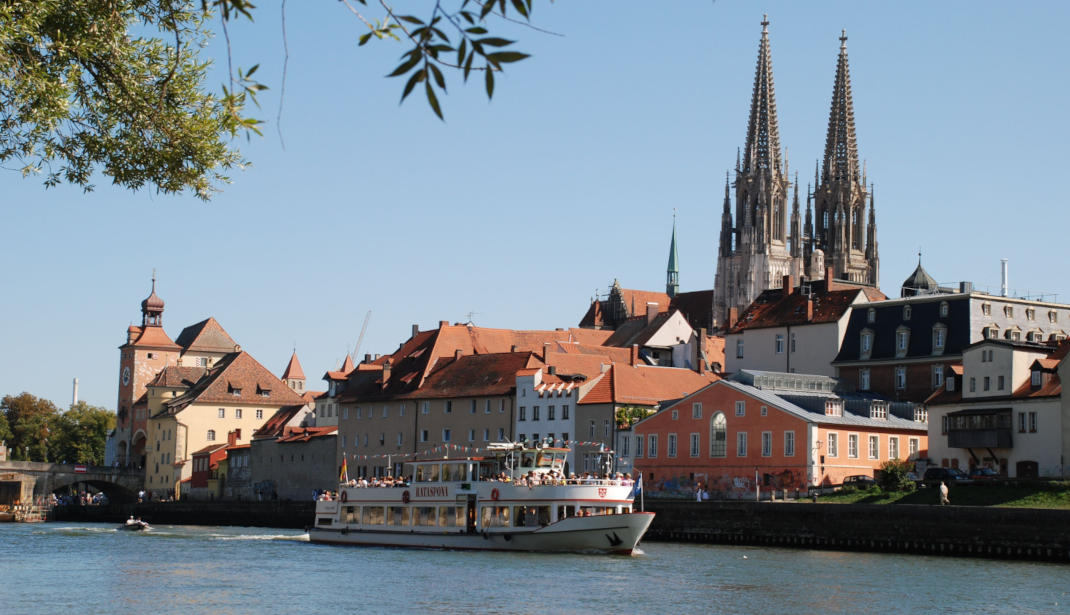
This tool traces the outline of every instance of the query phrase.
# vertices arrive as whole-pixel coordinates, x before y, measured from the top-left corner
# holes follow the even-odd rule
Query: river
[[[301,531],[227,527],[159,526],[146,533],[116,532],[112,524],[54,523],[37,524],[0,524],[0,613],[149,613],[154,614],[325,613],[809,613],[1070,613],[1070,567],[1065,565],[917,556],[658,543],[643,543],[640,556],[612,556],[426,551],[313,545]]]

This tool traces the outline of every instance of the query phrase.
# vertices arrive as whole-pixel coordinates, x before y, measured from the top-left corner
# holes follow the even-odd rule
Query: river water
[[[159,526],[147,533],[117,532],[111,524],[43,523],[39,524],[0,524],[0,613],[210,613],[218,615],[245,613],[538,613],[1039,613],[1070,613],[1070,566],[955,558],[659,543],[644,543],[636,556],[550,555],[407,550],[313,545],[301,531],[254,528]]]

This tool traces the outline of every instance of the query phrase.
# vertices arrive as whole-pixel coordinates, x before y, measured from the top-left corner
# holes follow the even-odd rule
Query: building
[[[874,287],[834,281],[829,274],[821,280],[803,283],[796,287],[791,276],[784,276],[782,288],[764,290],[737,320],[731,308],[725,338],[727,351],[725,361],[726,371],[730,373],[745,370],[795,372],[835,376],[832,362],[837,356],[846,332],[851,310],[872,301],[887,298]]]
[[[927,432],[923,406],[854,395],[836,395],[836,379],[817,375],[742,371],[733,378],[717,381],[663,408],[633,425],[631,451],[635,471],[642,472],[647,490],[688,494],[699,482],[721,497],[755,497],[756,486],[762,490],[804,491],[811,486],[840,484],[847,475],[872,475],[883,463],[894,459],[915,460],[926,456]]]
[[[1070,320],[1070,305],[976,292],[970,282],[961,282],[956,290],[940,287],[918,264],[918,269],[903,284],[903,297],[873,302],[852,312],[840,349],[833,363],[841,384],[849,390],[873,393],[904,401],[922,402],[943,384],[944,375],[951,366],[962,363],[962,354],[965,348],[984,339],[1037,342],[1058,341],[1067,338],[1065,328]]]
[[[282,407],[252,436],[248,452],[250,471],[248,492],[242,491],[243,497],[259,500],[306,500],[311,498],[313,491],[333,490],[337,488],[340,472],[337,462],[337,429],[335,425],[320,426],[316,424],[317,417],[308,404]]]
[[[815,172],[813,195],[808,194],[805,220],[800,214],[799,186],[796,178],[792,199],[789,228],[789,169],[780,144],[767,19],[764,18],[745,144],[736,165],[734,179],[726,177],[713,305],[713,326],[723,326],[732,307],[741,312],[765,289],[775,287],[783,277],[821,279],[828,264],[835,279],[878,287],[879,272],[874,199],[866,176],[859,163],[845,34],[841,38],[823,162]],[[733,214],[732,188],[736,194]],[[816,208],[816,220],[811,204]]]
[[[1046,344],[990,339],[971,344],[962,350],[962,365],[949,370],[943,385],[926,400],[929,416],[930,456],[932,463],[964,470],[985,467],[995,470],[1002,476],[1015,478],[1064,477],[1064,435],[1066,420],[1059,370],[1070,348],[1066,342],[1055,348]]]

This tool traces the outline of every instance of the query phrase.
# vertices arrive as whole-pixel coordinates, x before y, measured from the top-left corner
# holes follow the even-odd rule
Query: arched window
[[[216,438],[216,434],[215,430],[209,429],[207,432],[206,440],[210,441],[214,441]]]
[[[726,457],[727,430],[726,419],[724,414],[717,411],[711,419],[710,436],[710,457]]]

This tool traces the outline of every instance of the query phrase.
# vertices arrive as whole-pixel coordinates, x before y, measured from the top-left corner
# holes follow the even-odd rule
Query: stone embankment
[[[718,544],[787,547],[830,550],[903,553],[1063,562],[1070,562],[1070,510],[945,506],[830,504],[720,501],[704,502],[646,500],[647,510],[658,513],[645,540]],[[56,508],[53,519],[60,521],[94,521],[119,523],[132,514],[152,524],[250,526],[302,529],[312,523],[314,502],[186,502]]]
[[[1070,510],[947,506],[832,504],[716,501],[710,503],[648,500],[645,509],[658,513],[644,540],[653,541],[695,542],[716,544],[770,546],[833,550],[905,553],[1070,562]]]

